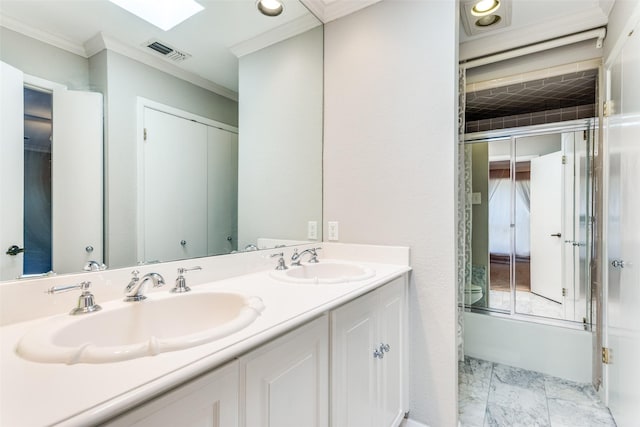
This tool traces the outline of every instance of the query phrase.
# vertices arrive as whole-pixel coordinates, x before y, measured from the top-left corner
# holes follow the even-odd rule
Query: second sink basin
[[[368,279],[375,275],[375,271],[367,267],[356,264],[331,261],[322,261],[318,263],[304,263],[299,266],[293,266],[286,270],[274,271],[271,274],[273,278],[280,280],[297,283],[326,284],[350,282]]]
[[[147,300],[140,302],[120,303],[117,307],[79,316],[62,316],[26,334],[18,344],[17,352],[23,357],[33,361],[55,363],[102,363],[119,361],[192,347],[224,337],[240,330],[252,323],[265,307],[258,297],[246,297],[235,293],[213,292],[193,292],[188,294]]]

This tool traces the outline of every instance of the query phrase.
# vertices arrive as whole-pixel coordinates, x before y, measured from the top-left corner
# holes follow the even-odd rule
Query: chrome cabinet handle
[[[611,262],[611,265],[615,268],[624,268],[625,266],[625,262],[622,260],[620,260],[616,259]]]
[[[374,349],[373,357],[381,359],[384,358],[384,353],[390,351],[390,345],[388,344],[381,343],[379,347],[380,348]]]

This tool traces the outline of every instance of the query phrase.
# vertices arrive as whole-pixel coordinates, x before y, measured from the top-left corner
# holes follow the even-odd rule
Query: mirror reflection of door
[[[186,113],[166,106],[156,106],[172,113],[144,106],[142,112],[143,125],[141,188],[143,195],[140,199],[141,218],[139,255],[139,261],[143,262],[200,257],[209,255],[229,253],[237,249],[237,192],[238,158],[237,133],[198,122]]]
[[[103,200],[102,167],[103,136],[102,95],[98,93],[67,90],[59,84],[28,76],[5,63],[1,63],[2,107],[0,113],[2,146],[0,150],[0,195],[2,201],[0,227],[0,280],[10,280],[25,276],[46,274],[50,272],[63,273],[82,270],[88,260],[103,261],[103,247],[102,206]],[[73,206],[71,210],[62,207]]]
[[[0,142],[0,175],[0,225],[0,280],[7,280],[14,279],[22,275],[24,252],[9,253],[11,248],[24,249],[23,218],[23,164],[24,150],[23,146],[24,128],[23,104],[24,100],[23,72],[0,61],[0,88],[2,95],[0,99]]]

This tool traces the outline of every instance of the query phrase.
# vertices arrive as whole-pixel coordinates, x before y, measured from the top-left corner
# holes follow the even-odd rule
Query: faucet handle
[[[203,270],[201,266],[193,266],[195,267],[187,268],[181,267],[177,269],[178,273],[179,274],[181,275],[189,271],[199,270]]]
[[[195,267],[187,268],[181,267],[177,269],[178,275],[175,282],[175,286],[169,291],[172,293],[183,293],[187,292],[191,290],[186,284],[186,279],[184,276],[185,272],[196,270],[202,270],[202,267],[198,266],[193,266]]]
[[[94,297],[88,290],[91,284],[89,281],[84,281],[74,285],[54,286],[45,291],[50,294],[54,294],[71,291],[71,290],[78,289],[83,290],[78,300],[77,306],[68,314],[75,315],[93,312],[101,310],[101,307],[95,303]]]
[[[285,262],[284,257],[284,252],[278,252],[280,253],[275,253],[270,255],[271,258],[278,257],[280,257],[278,261],[278,264],[275,269],[278,270],[284,270],[288,269]]]
[[[321,247],[311,248],[311,253],[312,255],[310,259],[309,258],[309,263],[319,263],[319,261],[317,257],[317,250],[321,250],[323,248]]]

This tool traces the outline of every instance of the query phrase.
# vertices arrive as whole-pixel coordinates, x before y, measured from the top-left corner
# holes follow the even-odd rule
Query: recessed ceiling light
[[[500,6],[500,0],[480,0],[471,8],[471,13],[476,16],[482,16],[490,14],[496,11]]]
[[[167,31],[204,9],[202,5],[193,0],[109,0],[113,3],[144,20],[161,29]]]
[[[501,17],[498,15],[486,15],[488,16],[484,16],[476,21],[474,25],[481,27],[487,27],[498,23],[501,21]]]
[[[276,0],[257,0],[256,4],[259,11],[263,14],[267,16],[276,16],[280,15],[283,11],[283,5],[280,1]]]

